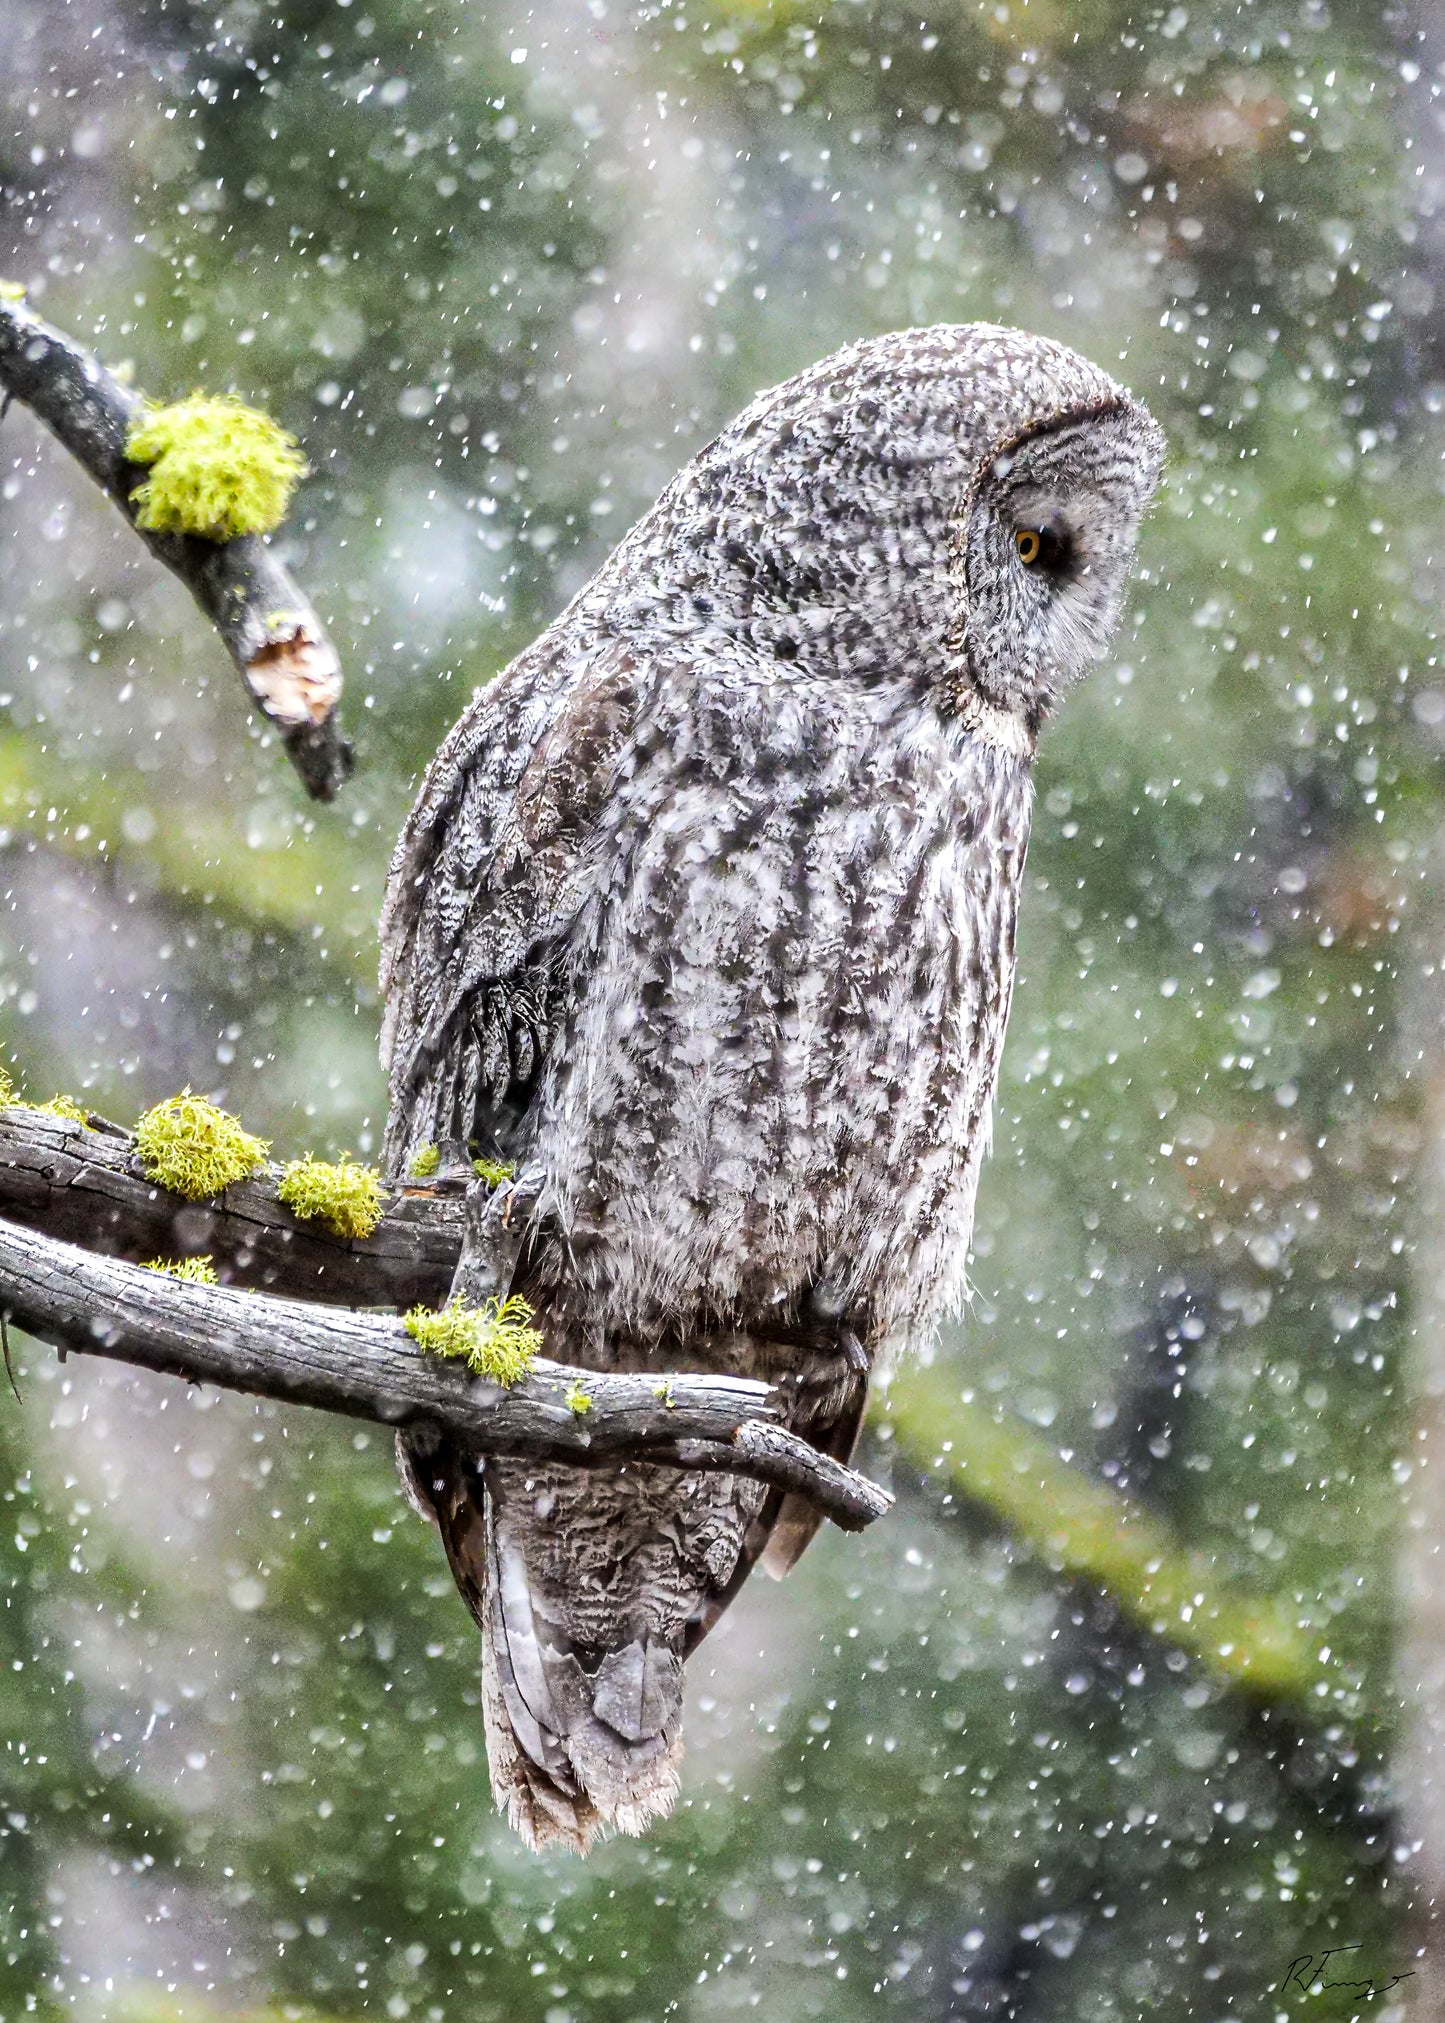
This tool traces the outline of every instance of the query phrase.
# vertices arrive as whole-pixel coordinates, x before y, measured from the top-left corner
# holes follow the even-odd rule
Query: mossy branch
[[[490,1300],[477,1309],[453,1298],[440,1311],[417,1306],[405,1316],[405,1329],[424,1351],[448,1359],[460,1359],[472,1373],[509,1388],[523,1379],[533,1367],[543,1347],[543,1336],[532,1324],[532,1308],[518,1296]]]
[[[167,1190],[191,1202],[212,1199],[237,1182],[253,1177],[265,1166],[269,1143],[245,1131],[238,1120],[188,1089],[148,1110],[138,1121],[135,1149],[145,1176]]]
[[[218,544],[246,535],[273,533],[284,523],[296,484],[309,470],[294,438],[269,417],[233,397],[197,395],[173,404],[146,406],[131,427],[124,446],[130,462],[144,467],[145,476],[131,493],[137,527],[148,533],[196,535]]]
[[[152,1370],[396,1426],[440,1423],[484,1452],[599,1467],[629,1462],[738,1473],[809,1495],[837,1524],[857,1530],[887,1511],[891,1497],[779,1425],[778,1394],[766,1384],[722,1375],[671,1374],[672,1410],[659,1403],[652,1380],[640,1374],[594,1373],[533,1358],[512,1384],[481,1376],[416,1346],[401,1318],[264,1298],[183,1276],[104,1258],[0,1221],[0,1314],[38,1338],[68,1351],[105,1356]],[[574,1402],[580,1394],[589,1400],[585,1416]]]
[[[1309,1640],[1269,1596],[1253,1593],[1222,1577],[1151,1514],[1071,1465],[1027,1426],[964,1403],[941,1369],[904,1373],[890,1386],[885,1409],[896,1452],[1028,1542],[1047,1566],[1110,1593],[1126,1617],[1263,1697],[1299,1703],[1311,1697],[1322,1676]],[[232,1283],[350,1304],[444,1305],[464,1236],[464,1196],[413,1185],[383,1191],[383,1220],[369,1240],[344,1242],[311,1225],[299,1225],[277,1198],[279,1174],[274,1167],[204,1206],[162,1195],[141,1176],[131,1136],[92,1117],[90,1130],[31,1109],[0,1112],[0,1216],[139,1260],[204,1247]],[[687,1396],[675,1375],[643,1378],[660,1423],[678,1429]],[[779,1429],[758,1422],[732,1441],[733,1449],[762,1451]],[[808,1462],[771,1453],[772,1480],[794,1465],[806,1490]],[[574,1413],[562,1382],[555,1405],[586,1432],[594,1417]],[[575,1371],[569,1379],[590,1402],[603,1378]],[[677,1448],[704,1466],[708,1444],[694,1440]]]
[[[380,1219],[367,1237],[337,1235],[324,1219],[300,1217],[282,1199],[283,1168],[267,1161],[218,1192],[197,1198],[159,1183],[140,1155],[137,1137],[91,1112],[84,1124],[13,1099],[0,1113],[0,1218],[139,1263],[205,1253],[225,1282],[324,1302],[362,1306],[438,1304],[445,1300],[459,1253],[465,1216],[463,1195],[379,1186]]]
[[[230,431],[214,427],[216,403],[184,402],[157,412],[70,338],[36,316],[13,286],[0,289],[0,395],[26,404],[118,506],[152,553],[182,581],[219,632],[255,704],[273,725],[312,798],[331,800],[350,772],[351,754],[337,715],[342,689],[341,665],[318,614],[259,531],[239,532],[226,540],[177,529],[184,525],[206,525],[215,533],[265,526],[297,473],[294,455],[264,416],[238,426],[239,403],[230,404]],[[158,435],[157,415],[191,414],[191,426],[166,438],[181,459],[161,475],[164,430]],[[209,414],[211,477],[206,486],[197,482],[205,453],[195,416],[202,406]],[[135,461],[134,444],[157,453],[153,465]],[[189,474],[190,516],[177,506]]]
[[[347,1158],[334,1162],[319,1161],[309,1155],[286,1166],[278,1191],[279,1198],[301,1220],[318,1222],[337,1238],[363,1240],[371,1236],[382,1219],[381,1175],[376,1169]]]
[[[209,1256],[200,1255],[177,1260],[155,1259],[142,1264],[143,1269],[162,1273],[186,1282],[210,1285],[219,1283]]]

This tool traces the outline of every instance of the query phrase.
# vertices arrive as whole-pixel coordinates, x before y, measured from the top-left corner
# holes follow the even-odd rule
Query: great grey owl
[[[556,1359],[600,1369],[722,1369],[784,1383],[796,1429],[837,1457],[852,1452],[872,1368],[927,1337],[959,1301],[1009,1002],[1036,739],[1043,719],[1106,646],[1163,447],[1148,412],[1100,370],[1062,345],[1012,329],[973,324],[906,331],[854,344],[763,395],[692,460],[551,627],[472,703],[432,763],[393,860],[382,929],[391,1172],[435,1142],[458,1172],[475,1151],[517,1167],[491,1204],[514,1289],[530,1300]],[[818,1522],[808,1505],[737,1476],[635,1466],[608,1473],[477,1457],[433,1433],[411,1437],[403,1460],[482,1633],[484,1714],[494,1793],[528,1840],[584,1849],[607,1826],[635,1832],[671,1807],[677,1788],[684,1662],[759,1559],[776,1574],[793,1564]]]

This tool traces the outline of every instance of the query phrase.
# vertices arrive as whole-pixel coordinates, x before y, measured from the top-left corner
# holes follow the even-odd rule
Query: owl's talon
[[[503,1229],[512,1230],[514,1211],[519,1207],[529,1213],[539,1199],[546,1176],[539,1166],[533,1165],[523,1169],[519,1174],[492,1190],[491,1198]]]

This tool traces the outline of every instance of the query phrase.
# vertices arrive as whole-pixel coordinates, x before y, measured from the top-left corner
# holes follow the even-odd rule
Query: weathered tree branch
[[[336,715],[343,685],[339,660],[317,613],[264,538],[248,534],[220,544],[194,536],[150,533],[137,526],[130,494],[146,473],[124,456],[128,432],[143,399],[103,367],[98,359],[34,314],[22,301],[0,293],[0,393],[25,403],[117,505],[152,553],[181,579],[216,628],[242,676],[250,699],[276,727],[289,757],[313,799],[331,800],[351,771],[351,749]]]
[[[887,1493],[780,1426],[777,1393],[765,1384],[727,1376],[604,1374],[538,1361],[529,1377],[509,1391],[417,1351],[397,1319],[180,1281],[34,1233],[44,1223],[134,1257],[205,1247],[244,1284],[310,1291],[316,1299],[391,1303],[399,1288],[444,1297],[461,1243],[461,1203],[456,1197],[408,1191],[393,1199],[381,1226],[367,1242],[344,1242],[303,1226],[276,1200],[274,1176],[242,1184],[211,1204],[188,1204],[154,1186],[138,1171],[131,1136],[107,1125],[92,1129],[14,1106],[0,1115],[0,1215],[25,1220],[26,1231],[0,1220],[0,1313],[57,1347],[398,1426],[419,1422],[443,1423],[488,1452],[595,1465],[634,1461],[743,1474],[808,1496],[843,1528],[859,1529],[891,1507]],[[586,1392],[590,1408],[578,1415],[564,1401],[573,1385]]]
[[[341,1306],[440,1305],[447,1295],[461,1246],[464,1218],[462,1197],[423,1189],[384,1192],[385,1215],[371,1238],[345,1242],[294,1216],[277,1198],[278,1166],[208,1202],[188,1202],[147,1180],[136,1156],[134,1136],[97,1116],[89,1129],[63,1118],[16,1104],[0,1111],[0,1216],[89,1250],[136,1261],[208,1253],[221,1279],[240,1286]]]

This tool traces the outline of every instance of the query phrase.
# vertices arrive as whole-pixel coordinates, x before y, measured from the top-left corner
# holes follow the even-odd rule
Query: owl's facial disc
[[[975,480],[959,528],[964,599],[963,644],[969,681],[987,702],[1022,715],[1031,728],[1105,650],[1113,630],[1140,522],[1159,476],[1158,432],[1142,411],[1123,400],[1104,409],[1044,425],[986,460]]]

